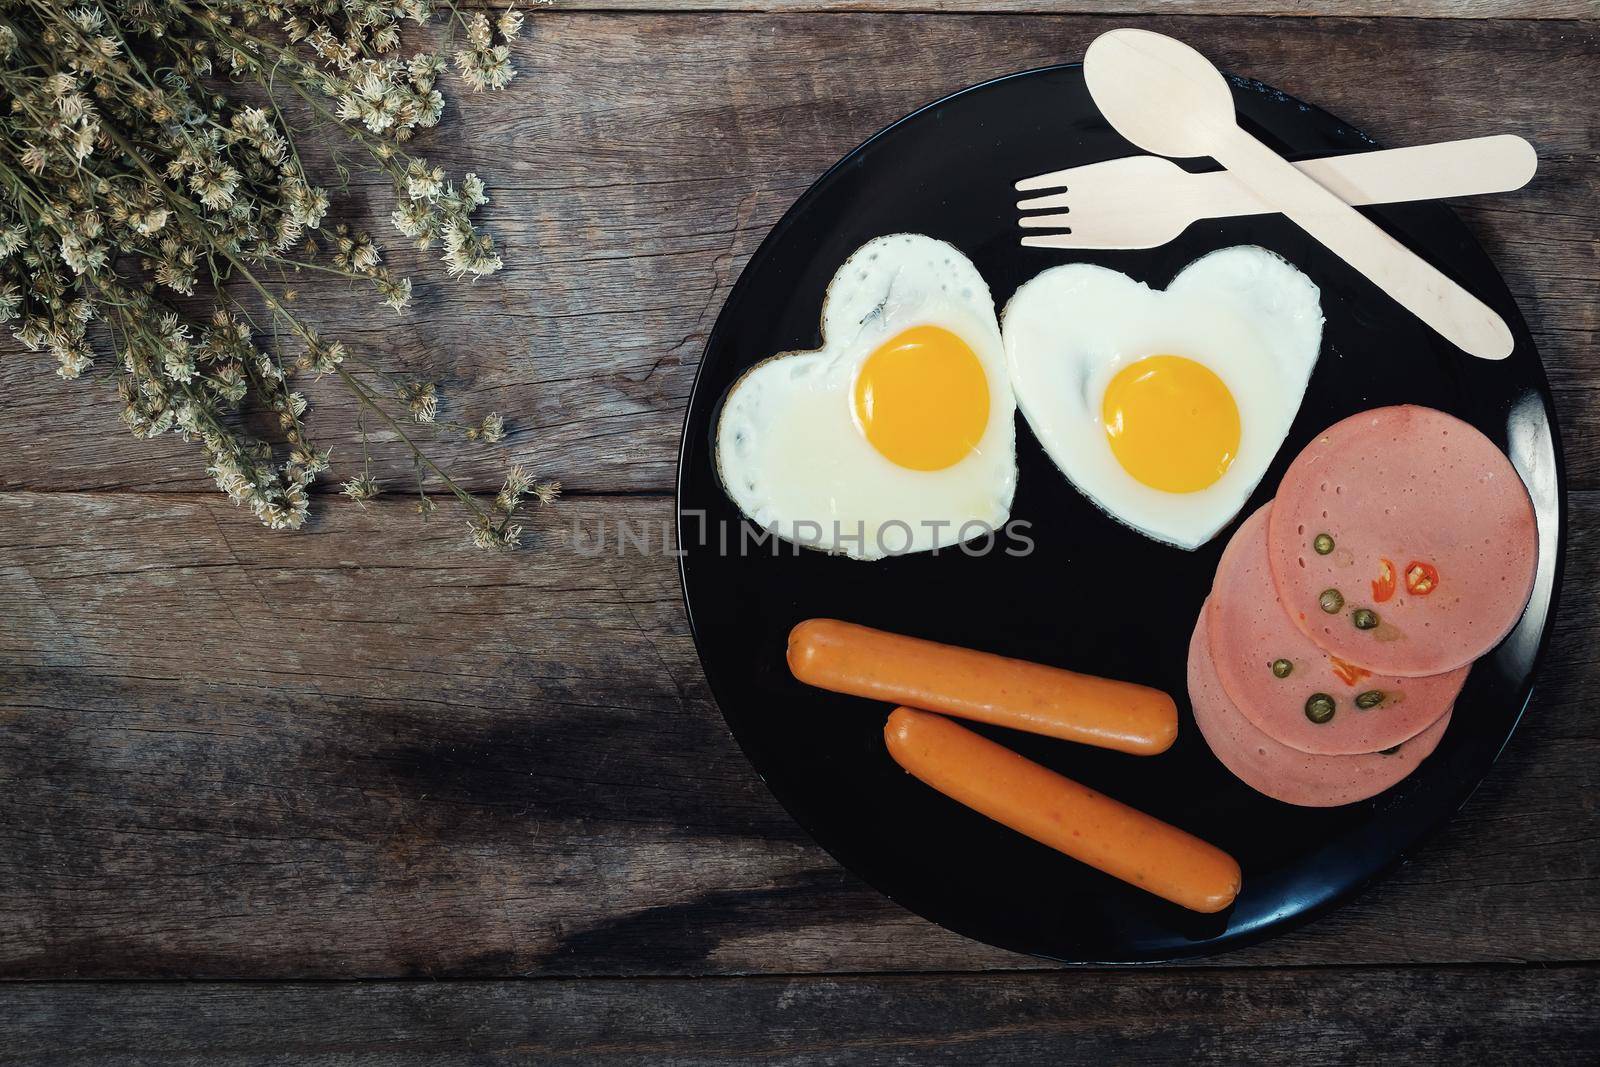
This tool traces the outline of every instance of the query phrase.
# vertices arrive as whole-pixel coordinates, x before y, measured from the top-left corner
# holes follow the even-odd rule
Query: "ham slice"
[[[1386,674],[1412,676],[1441,674],[1470,663],[1502,640],[1520,618],[1532,590],[1538,553],[1535,514],[1525,486],[1501,449],[1472,426],[1437,410],[1408,405],[1370,410],[1341,421],[1319,435],[1292,463],[1279,486],[1268,524],[1268,562],[1289,617],[1318,645],[1341,659]],[[1363,630],[1355,625],[1358,609],[1376,614],[1376,625]],[[1331,613],[1323,609],[1322,597],[1334,589],[1343,601]],[[1332,538],[1333,549],[1324,555],[1314,548],[1319,534]],[[1385,560],[1394,592],[1384,592]],[[1408,590],[1408,571],[1421,581]]]
[[[1266,556],[1270,502],[1245,521],[1230,541],[1220,561],[1207,610],[1210,655],[1226,695],[1250,723],[1276,741],[1305,753],[1340,755],[1380,752],[1414,737],[1450,710],[1471,667],[1464,667],[1439,675],[1409,678],[1378,673],[1334,659],[1307,636],[1287,614],[1276,592]],[[1320,724],[1305,714],[1308,699],[1319,692],[1334,699],[1334,717]],[[1376,707],[1360,708],[1357,696],[1377,693],[1383,698]],[[1273,662],[1286,659],[1291,672],[1281,679],[1272,672]]]
[[[1402,780],[1434,751],[1451,718],[1448,712],[1392,754],[1324,755],[1308,754],[1279,743],[1252,725],[1224,691],[1210,656],[1206,608],[1202,610],[1189,647],[1188,682],[1195,721],[1216,757],[1238,778],[1261,793],[1287,803],[1304,806],[1331,807],[1370,798]]]

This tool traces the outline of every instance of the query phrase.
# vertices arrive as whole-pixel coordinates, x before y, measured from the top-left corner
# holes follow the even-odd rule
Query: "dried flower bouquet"
[[[429,24],[436,5],[421,0],[0,0],[0,317],[27,348],[52,352],[62,378],[77,378],[94,364],[96,347],[114,352],[123,421],[140,438],[172,432],[199,443],[218,488],[273,529],[298,529],[308,516],[310,486],[330,465],[330,455],[309,438],[298,374],[334,375],[360,401],[363,465],[342,490],[360,503],[380,493],[365,447],[368,415],[400,437],[415,459],[420,512],[433,511],[426,478],[432,474],[468,508],[472,540],[482,547],[512,547],[522,538],[517,512],[527,496],[549,503],[560,489],[513,466],[493,503],[482,505],[430,458],[415,439],[419,428],[495,444],[507,434],[499,413],[468,424],[439,421],[436,385],[384,373],[295,313],[286,280],[305,271],[354,280],[398,312],[411,300],[412,281],[391,271],[370,234],[327,223],[331,196],[305,170],[287,111],[309,116],[317,132],[351,141],[361,166],[388,177],[396,193],[391,223],[422,250],[437,246],[450,276],[482,277],[502,267],[494,240],[471,217],[487,200],[483,183],[471,172],[456,180],[407,148],[416,132],[438,124],[444,107],[440,78],[451,68],[475,92],[503,89],[514,77],[509,47],[523,29],[521,12],[464,14],[442,3],[441,48],[405,54],[401,28]],[[239,415],[250,410],[271,413],[280,435],[252,435]],[[189,312],[198,293],[208,313]]]

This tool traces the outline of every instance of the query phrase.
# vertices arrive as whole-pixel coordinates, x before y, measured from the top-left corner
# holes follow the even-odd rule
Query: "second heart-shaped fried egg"
[[[1238,246],[1208,254],[1187,267],[1162,291],[1104,267],[1077,263],[1047,270],[1020,287],[1001,317],[1008,367],[1017,402],[1048,455],[1078,490],[1114,518],[1154,539],[1189,550],[1206,543],[1237,514],[1259,482],[1290,429],[1320,351],[1323,319],[1318,288],[1295,267],[1260,246]]]

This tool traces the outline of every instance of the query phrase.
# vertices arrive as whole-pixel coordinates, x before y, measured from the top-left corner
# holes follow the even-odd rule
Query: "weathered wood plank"
[[[473,286],[426,285],[405,319],[334,286],[306,285],[300,298],[308,313],[387,367],[410,367],[441,380],[452,418],[502,410],[517,429],[502,450],[459,460],[468,485],[490,488],[508,457],[563,477],[575,488],[601,491],[670,489],[683,410],[703,342],[732,281],[767,229],[816,175],[880,126],[937,96],[997,74],[1078,57],[1092,36],[1126,18],[926,15],[606,15],[542,12],[517,52],[522,74],[505,95],[454,95],[448,125],[423,143],[434,157],[483,172],[495,197],[486,214],[505,239],[508,269]],[[1600,150],[1588,86],[1600,61],[1600,30],[1590,23],[1331,19],[1153,18],[1139,23],[1179,33],[1224,63],[1323,104],[1389,142],[1405,143],[1481,134],[1490,101],[1496,129],[1526,133],[1546,159],[1539,179],[1525,192],[1468,206],[1469,221],[1490,247],[1528,316],[1555,382],[1574,486],[1600,488],[1600,388],[1589,373],[1600,315],[1592,295],[1600,283]],[[121,431],[109,382],[63,383],[7,339],[0,347],[0,394],[8,399],[0,434],[0,489],[202,491],[208,486],[192,447],[174,439],[137,442]],[[351,403],[335,383],[310,386],[313,424],[348,472],[359,455]],[[379,472],[402,486],[412,477],[408,456],[380,441]],[[386,232],[387,193],[358,189],[379,232]]]
[[[1402,7],[1384,0],[1117,0],[1116,4],[1095,0],[847,0],[554,0],[553,11],[721,11],[794,13],[827,12],[917,13],[921,12],[1037,14],[1112,14],[1124,18],[1157,15],[1202,15],[1340,17],[1404,16],[1420,18],[1492,19],[1579,19],[1600,17],[1600,7],[1592,0],[1410,0]],[[495,8],[508,6],[517,0],[474,0],[460,6]]]
[[[661,527],[673,514],[670,500],[644,497],[573,499],[540,513],[536,549],[497,557],[460,548],[461,525],[440,519],[421,527],[394,502],[362,510],[338,500],[302,535],[271,536],[214,496],[0,493],[0,977],[292,977],[702,974],[1021,967],[1031,962],[968,942],[903,912],[840,869],[791,824],[738,753],[704,687],[681,608],[674,561],[662,555],[580,556],[601,526]],[[1461,815],[1411,863],[1359,900],[1303,930],[1228,958],[1230,964],[1385,963],[1589,959],[1600,939],[1600,741],[1593,728],[1595,606],[1583,595],[1600,577],[1600,493],[1575,496],[1567,599],[1541,691],[1507,753]]]
[[[855,1063],[1011,1064],[1200,1063],[1392,1064],[1399,1062],[1502,1062],[1512,1058],[1546,1064],[1590,1064],[1600,1035],[1600,967],[1397,970],[1078,971],[1058,974],[975,976],[343,984],[89,984],[0,986],[0,1037],[6,1037],[7,1062],[22,1065],[137,1061],[229,1067],[287,1062],[349,1065],[452,1062],[560,1064],[754,1062],[788,1065]]]

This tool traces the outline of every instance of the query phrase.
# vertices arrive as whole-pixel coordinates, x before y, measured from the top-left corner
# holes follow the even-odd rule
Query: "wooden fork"
[[[1018,201],[1019,212],[1054,210],[1058,213],[1022,216],[1020,226],[1026,229],[1058,229],[1063,232],[1022,237],[1023,245],[1063,249],[1131,249],[1155,247],[1173,240],[1195,221],[1271,212],[1275,210],[1225,170],[1193,175],[1164,157],[1144,155],[1106,161],[1035,176],[1015,183],[1019,193],[1059,188],[1065,191]],[[1391,203],[1508,191],[1528,183],[1538,164],[1534,148],[1520,136],[1500,135],[1427,145],[1351,154],[1299,162],[1295,167],[1351,205]]]

